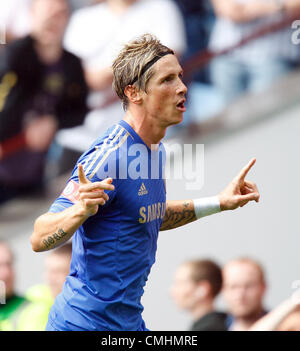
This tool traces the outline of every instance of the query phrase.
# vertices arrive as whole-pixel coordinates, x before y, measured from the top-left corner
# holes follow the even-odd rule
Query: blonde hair
[[[127,109],[129,101],[125,93],[125,88],[130,85],[135,85],[140,90],[146,91],[147,84],[154,73],[153,66],[151,67],[159,58],[167,54],[175,54],[172,50],[162,44],[157,38],[150,34],[145,34],[126,44],[113,63],[112,67],[113,69],[113,88],[122,101],[124,109],[125,111]]]

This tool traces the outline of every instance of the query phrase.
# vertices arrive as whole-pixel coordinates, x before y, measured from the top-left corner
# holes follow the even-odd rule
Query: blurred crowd
[[[291,43],[292,29],[289,23],[276,30],[267,30],[300,11],[300,0],[103,0],[11,0],[0,3],[0,28],[6,32],[1,34],[1,40],[5,36],[6,44],[0,45],[0,204],[14,197],[26,194],[42,193],[50,177],[69,171],[80,154],[111,125],[122,118],[123,112],[121,105],[112,89],[112,61],[122,45],[135,37],[147,32],[154,34],[166,45],[173,49],[183,65],[196,55],[213,52],[213,59],[189,69],[187,83],[189,88],[187,110],[183,124],[172,128],[167,138],[179,136],[182,131],[195,123],[200,123],[221,113],[226,107],[245,93],[259,93],[269,88],[275,81],[299,65],[300,46]],[[258,30],[261,34],[256,39],[244,41],[254,35]],[[45,170],[49,164],[53,165],[50,176]]]
[[[213,260],[201,259],[188,261],[181,264],[177,269],[174,276],[174,281],[170,291],[173,299],[177,306],[188,313],[192,321],[189,330],[194,331],[300,331],[300,300],[298,291],[270,312],[263,303],[267,287],[266,277],[263,268],[260,263],[253,259],[246,257],[229,260],[222,268]],[[217,311],[215,302],[221,292],[226,307],[226,311]]]
[[[170,295],[178,308],[188,313],[191,320],[188,330],[193,331],[300,331],[300,295],[298,290],[270,312],[264,304],[264,298],[267,288],[265,273],[260,263],[248,257],[239,257],[231,260],[221,267],[218,263],[210,259],[199,259],[183,262],[175,271],[173,282],[170,288]],[[0,331],[44,331],[47,323],[48,314],[56,296],[60,293],[66,278],[69,273],[72,253],[72,244],[69,242],[46,255],[44,269],[44,283],[30,287],[24,296],[17,293],[15,286],[15,276],[14,255],[8,243],[0,240],[0,302]],[[221,294],[227,308],[220,312],[216,307],[216,300]]]
[[[55,298],[61,291],[67,275],[69,274],[72,251],[72,244],[68,243],[51,252],[45,259],[44,272],[44,282],[40,284],[30,287],[24,296],[19,295],[16,291],[15,284],[15,274],[14,255],[8,243],[0,240],[0,280],[2,284],[0,286],[0,331],[41,331],[45,330],[48,318],[48,314]]]

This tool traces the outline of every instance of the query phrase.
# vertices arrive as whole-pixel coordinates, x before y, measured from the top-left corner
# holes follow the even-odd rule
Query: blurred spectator
[[[229,330],[236,331],[242,331],[247,330],[259,319],[266,313],[266,311],[263,306],[263,299],[266,288],[266,284],[263,270],[259,263],[249,258],[240,258],[228,262],[223,268],[223,295],[227,305],[228,311],[230,314],[227,319],[227,326]]]
[[[191,331],[226,331],[226,314],[220,312],[216,312],[214,306],[214,301],[221,289],[222,285],[222,272],[219,266],[214,262],[210,260],[196,260],[186,262],[179,266],[175,273],[175,277],[171,292],[173,298],[178,307],[187,311],[192,316],[193,322],[190,328]]]
[[[27,35],[31,33],[32,27],[31,14],[30,7],[33,0],[11,0],[7,1],[0,1],[0,28],[5,28],[6,36],[6,42],[8,43],[16,39],[18,39]],[[81,7],[90,5],[96,2],[95,0],[68,0],[71,6],[71,10],[77,9]]]
[[[7,243],[0,241],[0,274],[1,288],[4,282],[5,292],[5,304],[0,304],[0,331],[10,331],[17,330],[17,325],[21,314],[28,305],[30,303],[23,297],[18,295],[15,291],[15,282],[14,259],[13,254],[10,248]]]
[[[27,300],[31,302],[23,311],[20,316],[18,326],[18,330],[25,331],[44,331],[46,326],[50,309],[56,297],[61,291],[66,278],[69,273],[72,251],[72,244],[70,242],[55,250],[51,251],[45,261],[45,275],[46,285],[39,285],[31,287],[26,294]]]
[[[0,70],[3,63],[3,56],[6,45],[3,44],[3,40],[7,44],[15,40],[30,34],[32,27],[31,4],[33,0],[11,0],[7,1],[0,1],[0,34],[1,38],[0,53]],[[96,2],[92,0],[68,0],[72,11],[81,7],[89,5]]]
[[[62,40],[69,16],[67,0],[33,0],[32,7],[32,15],[33,31],[31,35],[10,44],[5,51],[5,68],[0,73],[0,184],[0,203],[10,198],[26,192],[40,191],[43,186],[43,174],[47,152],[57,130],[81,124],[87,112],[86,99],[88,91],[79,59],[62,48]]]
[[[211,75],[213,83],[220,88],[226,98],[229,103],[245,91],[256,92],[261,92],[267,88],[277,79],[294,67],[299,61],[300,56],[299,47],[291,42],[292,31],[290,26],[283,29],[254,40],[226,55],[221,56],[213,60],[211,68]],[[228,47],[238,44],[242,39],[267,26],[281,21],[286,15],[300,10],[300,0],[282,0],[278,1],[258,0],[212,0],[217,17],[216,23],[211,37],[210,48],[214,51],[222,50]]]
[[[119,121],[123,116],[124,112],[121,104],[112,90],[112,81],[113,77],[111,66],[113,60],[123,45],[130,40],[145,33],[151,33],[160,39],[163,44],[173,49],[180,56],[185,50],[186,46],[183,20],[177,6],[170,0],[107,0],[102,3],[79,10],[73,15],[65,37],[65,47],[83,60],[88,83],[93,92],[89,98],[90,107],[94,110],[87,117],[83,126],[60,132],[57,137],[58,142],[66,148],[81,153],[105,130],[114,123]]]
[[[30,2],[33,0],[10,0],[8,1],[1,1],[0,6],[0,24],[5,26],[6,36],[6,42],[8,43],[16,39],[24,36],[29,34],[31,25],[30,20]]]

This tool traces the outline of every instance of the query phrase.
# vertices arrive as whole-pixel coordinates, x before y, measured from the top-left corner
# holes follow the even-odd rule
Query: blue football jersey
[[[113,178],[114,191],[106,191],[110,198],[104,206],[100,206],[96,215],[90,217],[74,234],[72,240],[73,250],[70,271],[61,293],[57,297],[49,314],[48,325],[57,330],[146,330],[141,314],[143,310],[141,299],[150,270],[155,260],[158,235],[165,213],[166,205],[166,193],[164,177],[165,152],[162,142],[155,151],[150,150],[131,126],[123,120],[111,128],[100,138],[79,159],[68,182],[65,190],[60,197],[56,199],[49,211],[57,213],[73,205],[72,197],[65,194],[72,193],[73,185],[78,183],[78,163],[82,164],[87,178],[93,182],[102,180],[108,177]]]

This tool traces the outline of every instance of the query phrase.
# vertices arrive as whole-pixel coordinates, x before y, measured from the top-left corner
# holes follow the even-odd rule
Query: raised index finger
[[[252,167],[255,163],[256,162],[256,158],[252,158],[246,166],[242,168],[242,169],[239,174],[238,173],[237,179],[241,181],[242,179],[242,182],[245,178],[247,174]]]
[[[78,166],[78,172],[79,184],[87,184],[91,182],[87,179],[83,169],[83,167],[80,163]]]

